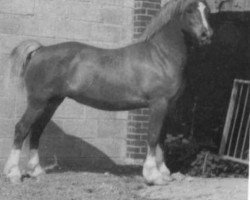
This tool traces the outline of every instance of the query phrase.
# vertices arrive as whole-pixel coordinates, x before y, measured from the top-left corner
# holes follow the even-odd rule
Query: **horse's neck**
[[[179,23],[175,21],[173,21],[169,23],[169,24],[162,28],[162,30],[157,33],[151,40],[151,42],[163,51],[163,52],[171,57],[176,58],[176,64],[182,65],[186,58],[186,47],[183,33],[182,32]]]

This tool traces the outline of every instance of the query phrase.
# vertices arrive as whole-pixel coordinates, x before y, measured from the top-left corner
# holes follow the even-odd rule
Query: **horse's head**
[[[186,0],[183,6],[182,11],[181,19],[182,23],[182,29],[198,40],[199,44],[203,45],[204,44],[208,44],[211,42],[211,38],[213,34],[213,31],[210,26],[208,21],[208,17],[210,13],[210,10],[207,4],[204,0]]]

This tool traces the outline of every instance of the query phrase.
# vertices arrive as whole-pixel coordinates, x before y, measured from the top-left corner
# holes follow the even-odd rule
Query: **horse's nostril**
[[[206,32],[202,32],[201,37],[203,38],[207,38],[207,33]]]

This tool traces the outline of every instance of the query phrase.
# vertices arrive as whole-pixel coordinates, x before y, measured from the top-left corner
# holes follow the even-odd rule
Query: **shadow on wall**
[[[47,126],[41,138],[40,143],[39,150],[39,154],[42,166],[48,166],[54,163],[56,158],[59,166],[55,168],[52,172],[61,173],[59,172],[73,171],[78,172],[82,171],[87,172],[100,172],[98,173],[109,172],[115,174],[129,174],[131,175],[140,173],[140,167],[136,166],[125,166],[117,165],[105,154],[97,148],[90,144],[80,138],[71,135],[67,135],[57,124],[51,121]]]

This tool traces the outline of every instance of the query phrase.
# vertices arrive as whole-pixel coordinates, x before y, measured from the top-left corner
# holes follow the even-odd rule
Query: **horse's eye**
[[[210,13],[210,9],[206,7],[205,10],[205,14],[209,15]]]

